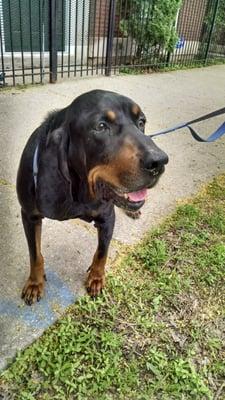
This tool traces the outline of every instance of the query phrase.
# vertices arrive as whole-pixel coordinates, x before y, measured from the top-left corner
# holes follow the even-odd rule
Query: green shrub
[[[175,21],[180,4],[180,0],[128,0],[126,9],[128,14],[120,21],[120,29],[125,35],[130,36],[136,41],[136,57],[141,55],[146,56],[149,50],[153,49],[162,48],[169,51],[173,50],[178,38],[175,27]]]

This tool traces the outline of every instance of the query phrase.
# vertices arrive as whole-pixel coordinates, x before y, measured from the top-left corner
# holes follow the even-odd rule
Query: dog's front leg
[[[115,221],[115,212],[113,207],[110,214],[101,218],[95,220],[95,225],[98,230],[98,246],[96,251],[91,265],[89,269],[89,273],[86,282],[86,286],[88,293],[92,296],[96,296],[101,293],[101,291],[105,284],[105,268],[107,257],[108,250],[110,242],[112,237]]]
[[[22,220],[27,241],[29,249],[30,261],[30,275],[23,289],[22,293],[22,297],[27,305],[31,305],[33,303],[40,300],[43,296],[44,290],[45,277],[44,270],[44,261],[43,257],[41,253],[41,234],[42,218],[31,219],[23,210],[21,212],[22,216]]]

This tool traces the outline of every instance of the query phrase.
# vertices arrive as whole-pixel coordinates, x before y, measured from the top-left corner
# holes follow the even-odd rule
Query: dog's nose
[[[141,159],[142,168],[151,172],[160,172],[164,170],[164,165],[166,165],[168,163],[169,159],[167,155],[167,154],[162,151],[154,151],[152,152],[148,152],[142,160]]]

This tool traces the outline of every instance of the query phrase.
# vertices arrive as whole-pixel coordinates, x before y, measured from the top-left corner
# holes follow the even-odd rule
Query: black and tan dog
[[[89,270],[86,286],[92,296],[96,296],[104,286],[105,276],[105,266],[109,244],[112,237],[115,219],[114,204],[130,212],[138,211],[144,204],[146,196],[147,188],[152,188],[157,182],[164,170],[164,166],[168,161],[168,156],[154,144],[150,137],[144,135],[146,119],[139,106],[128,98],[112,92],[96,90],[84,94],[73,101],[71,105],[59,111],[51,113],[43,123],[34,132],[29,139],[23,152],[20,163],[17,180],[17,192],[21,206],[22,220],[29,248],[30,260],[30,275],[22,291],[22,296],[28,305],[40,300],[43,295],[45,278],[44,271],[44,261],[41,252],[41,231],[42,219],[45,217],[62,221],[74,218],[80,218],[89,222],[94,221],[98,231],[98,246]]]

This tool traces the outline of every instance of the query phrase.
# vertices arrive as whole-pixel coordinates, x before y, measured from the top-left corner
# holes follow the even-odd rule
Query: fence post
[[[56,1],[58,0],[49,0],[49,54],[50,52],[49,57],[50,58],[49,63],[50,63],[49,67],[50,71],[50,83],[55,83],[57,80],[57,51],[56,30]]]
[[[209,34],[208,42],[207,45],[204,59],[204,63],[206,64],[208,56],[209,51],[212,38],[212,36],[215,24],[216,17],[218,9],[219,4],[219,0],[216,0],[215,3],[215,7],[213,13],[213,18]]]
[[[113,41],[115,22],[116,1],[117,0],[110,0],[109,16],[108,25],[107,43],[106,54],[106,59],[105,74],[106,76],[110,76],[111,75],[112,65],[112,57]]]

